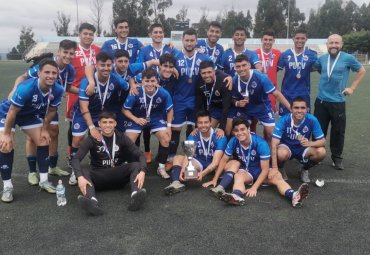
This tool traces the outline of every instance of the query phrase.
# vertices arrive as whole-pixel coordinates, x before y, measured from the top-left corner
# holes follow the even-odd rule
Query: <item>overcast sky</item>
[[[70,30],[76,25],[77,19],[77,6],[76,2],[78,2],[79,20],[91,22],[91,17],[90,0],[61,0],[57,1],[53,0],[2,0],[0,8],[0,29],[1,33],[0,40],[0,53],[8,52],[13,46],[18,45],[21,26],[31,26],[35,34],[36,41],[39,36],[56,35],[53,21],[57,19],[57,11],[63,12],[71,17]],[[166,12],[166,17],[175,17],[181,7],[184,6],[188,8],[188,16],[192,22],[197,22],[202,14],[202,7],[208,8],[208,18],[213,19],[221,12],[232,7],[237,11],[242,10],[246,13],[248,9],[251,11],[253,19],[257,6],[258,0],[208,0],[204,1],[194,0],[189,0],[183,1],[177,0],[173,0],[173,4]],[[305,12],[307,18],[310,8],[317,9],[325,0],[296,0],[297,6],[300,10]],[[112,15],[112,4],[113,0],[104,0],[103,13],[103,28],[109,31],[109,25]],[[359,6],[364,3],[368,4],[370,0],[354,0]]]

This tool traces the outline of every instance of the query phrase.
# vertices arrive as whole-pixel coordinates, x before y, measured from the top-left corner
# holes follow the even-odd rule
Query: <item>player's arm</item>
[[[81,114],[82,115],[85,122],[89,129],[91,136],[93,136],[96,140],[100,141],[101,140],[101,136],[99,131],[98,130],[95,126],[92,120],[91,114],[89,111],[89,101],[81,100],[79,100],[79,103]]]
[[[212,162],[211,163],[208,167],[201,172],[200,172],[198,176],[198,180],[201,181],[202,178],[212,172],[216,169],[223,155],[223,150],[216,150],[214,153]]]
[[[357,73],[355,77],[355,78],[350,86],[350,87],[345,88],[343,92],[341,92],[345,95],[349,95],[353,94],[353,93],[364,77],[366,73],[366,69],[362,66]]]
[[[255,64],[255,69],[261,72],[263,72],[263,67],[261,63],[259,62]]]
[[[85,75],[88,81],[88,87],[86,89],[86,93],[89,97],[90,96],[94,93],[95,86],[95,82],[94,77],[95,67],[91,65],[89,65],[85,67]]]
[[[270,94],[274,95],[279,102],[279,103],[283,104],[286,108],[287,109],[290,111],[291,107],[289,102],[288,101],[280,91],[276,89],[277,90],[275,90]]]
[[[276,138],[277,137],[272,137],[271,144],[271,160],[272,168],[268,175],[269,180],[270,179],[277,174],[278,168],[278,162],[277,149],[280,142],[280,139]]]
[[[269,159],[261,159],[260,162],[261,168],[261,172],[257,179],[251,187],[252,188],[247,189],[246,192],[246,196],[251,197],[255,197],[257,193],[258,188],[260,187],[263,182],[267,177],[269,170]]]
[[[212,180],[203,184],[202,186],[206,188],[211,185],[215,187],[216,187],[217,183],[217,182],[219,178],[223,172],[227,162],[229,161],[230,157],[228,155],[224,154],[223,155],[220,161],[214,176]]]

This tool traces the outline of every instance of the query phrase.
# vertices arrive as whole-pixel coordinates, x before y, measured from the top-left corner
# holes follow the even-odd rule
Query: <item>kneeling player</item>
[[[226,147],[227,141],[226,137],[217,138],[216,130],[211,127],[211,118],[210,113],[203,111],[197,113],[196,123],[198,131],[195,136],[191,135],[186,140],[195,141],[196,145],[196,150],[192,160],[192,163],[198,172],[198,181],[202,181],[202,178],[216,169],[223,154],[223,152]],[[164,190],[167,195],[171,195],[185,190],[185,185],[179,181],[184,181],[184,174],[185,168],[188,164],[188,159],[184,156],[180,155],[176,155],[174,159],[174,166],[171,175],[172,183],[167,187]]]

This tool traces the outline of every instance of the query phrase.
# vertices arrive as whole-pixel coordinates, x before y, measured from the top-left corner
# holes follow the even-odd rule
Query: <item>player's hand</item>
[[[141,126],[143,126],[147,124],[149,122],[144,118],[137,118],[133,121],[135,121],[135,123]]]
[[[243,99],[241,100],[239,100],[238,103],[238,107],[241,107],[242,108],[246,106],[249,102],[249,100]]]
[[[47,130],[43,128],[41,128],[40,135],[40,139],[41,143],[46,142],[44,143],[49,144],[51,140],[50,135],[48,131],[49,130]]]
[[[13,139],[11,133],[10,135],[2,134],[0,137],[0,151],[4,153],[8,153],[12,151],[13,149]]]
[[[310,147],[310,143],[311,144],[309,140],[307,138],[303,137],[302,139],[301,137],[300,144],[304,147]]]
[[[231,76],[227,76],[223,81],[223,82],[227,82],[226,87],[230,92],[232,89],[232,77]]]
[[[190,135],[195,136],[196,136],[196,135],[198,132],[198,128],[194,128],[192,132],[191,131]]]
[[[129,94],[135,96],[139,95],[139,92],[138,94],[137,88],[141,87],[140,86],[140,85],[135,83],[132,87],[131,85],[130,88]]]
[[[353,94],[354,90],[352,88],[348,87],[349,88],[345,88],[341,93],[345,96],[348,96]]]
[[[90,128],[90,133],[92,137],[98,141],[101,141],[102,139],[101,133],[98,131],[96,127],[95,127],[91,129]]]
[[[212,180],[202,184],[202,187],[207,188],[210,186],[216,187],[217,183],[217,180],[212,179]]]
[[[219,128],[216,128],[216,138],[219,139],[225,136],[225,131]]]
[[[204,171],[198,172],[198,176],[197,180],[200,181],[202,181],[202,178],[203,180],[205,169]]]
[[[134,183],[137,183],[138,188],[141,189],[143,187],[145,178],[145,173],[144,171],[140,171],[137,175],[134,181]]]
[[[246,196],[249,197],[256,197],[257,193],[257,189],[256,188],[252,186],[252,187],[246,190]]]
[[[274,168],[274,166],[268,173],[268,179],[270,180],[272,179],[279,174],[279,172],[278,168]]]
[[[85,91],[86,95],[90,96],[93,95],[95,88],[95,82],[91,82],[93,81],[89,82],[89,84]]]
[[[177,80],[179,77],[179,73],[177,69],[175,67],[173,70],[173,75]]]
[[[175,47],[175,46],[170,40],[170,42],[166,44],[172,49],[176,48]]]
[[[91,188],[92,186],[92,185],[84,176],[80,176],[76,179],[78,179],[78,185],[80,190],[83,195],[86,195],[86,188],[88,184]]]

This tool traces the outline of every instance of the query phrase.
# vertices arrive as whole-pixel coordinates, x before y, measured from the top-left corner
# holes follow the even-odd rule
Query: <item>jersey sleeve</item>
[[[88,81],[85,77],[81,82],[80,84],[79,93],[79,99],[84,101],[88,101],[89,100],[89,96],[86,94],[86,90],[88,85]]]
[[[316,70],[321,71],[322,69],[321,58],[318,58],[313,65],[313,68]]]
[[[14,105],[21,108],[25,105],[32,95],[32,93],[30,89],[32,86],[29,84],[20,83],[21,86],[18,85],[10,101]]]
[[[29,71],[28,69],[27,74],[28,78],[38,78],[38,75],[39,65],[37,64],[31,68],[29,68]]]
[[[279,58],[277,65],[278,70],[283,70],[284,68],[285,60],[284,62],[285,55],[286,54],[282,53]]]
[[[133,107],[135,103],[137,96],[133,95],[128,95],[123,105],[123,108],[129,110],[131,110]]]
[[[142,72],[146,67],[146,63],[145,65],[144,61],[139,61],[136,63],[129,64],[128,69],[128,74],[132,77],[136,76],[137,75]]]
[[[236,139],[235,137],[232,137],[229,142],[228,142],[225,150],[225,154],[230,157],[233,155],[235,147]]]
[[[258,138],[258,142],[257,151],[260,156],[260,159],[263,160],[269,160],[271,156],[270,149],[266,141],[261,138]]]
[[[105,41],[102,46],[100,51],[102,52],[106,52],[106,53],[110,54],[110,48],[109,41]]]
[[[279,140],[281,140],[282,137],[284,133],[285,129],[285,118],[283,117],[281,117],[277,122],[273,131],[273,135],[272,133],[273,138],[275,138]]]
[[[224,151],[226,148],[227,144],[227,140],[226,136],[224,136],[218,139],[216,137],[216,145],[215,150],[220,150]]]
[[[145,47],[140,49],[139,50],[138,55],[136,61],[136,63],[140,63],[141,61],[141,63],[145,62],[146,49]]]
[[[129,89],[129,85],[126,81],[125,79],[124,79],[120,76],[116,74],[110,74],[115,77],[115,78],[118,82],[119,87],[123,90],[126,91],[130,90]]]
[[[349,55],[349,65],[351,70],[355,72],[357,72],[361,69],[362,65],[353,55]]]
[[[263,87],[263,88],[266,94],[268,94],[273,93],[276,89],[276,88],[268,77],[267,75],[261,74],[260,73],[260,77]]]
[[[165,96],[166,102],[166,110],[167,112],[171,110],[173,108],[173,104],[172,99],[168,91],[164,89],[163,90]]]
[[[260,61],[256,52],[252,51],[251,50],[250,58],[250,62],[252,65],[256,65],[256,64],[260,63]]]
[[[67,86],[71,86],[73,82],[75,79],[76,73],[74,67],[71,65],[69,65],[69,70],[67,80]]]
[[[319,122],[316,117],[313,116],[313,137],[316,141],[317,140],[324,138],[324,135]]]

